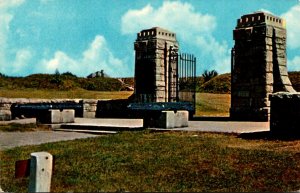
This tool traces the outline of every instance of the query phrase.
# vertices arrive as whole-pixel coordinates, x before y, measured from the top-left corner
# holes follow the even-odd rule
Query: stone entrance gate
[[[282,91],[291,92],[295,92],[288,77],[287,69],[286,65],[287,61],[286,54],[286,29],[284,19],[278,17],[268,13],[262,12],[254,12],[256,13],[244,15],[239,20],[238,18],[236,27],[232,34],[235,41],[235,45],[232,49],[232,55],[231,76],[232,80],[231,85],[231,104],[230,115],[231,119],[236,120],[268,121],[270,116],[270,106],[269,95],[276,92]]]
[[[176,34],[167,30],[157,27],[153,28],[144,30],[137,34],[137,39],[134,45],[136,54],[135,59],[135,91],[134,93],[136,102],[171,102],[188,101],[195,104],[196,69],[196,59],[193,55],[187,54],[182,54],[178,53],[179,45],[176,39]]]

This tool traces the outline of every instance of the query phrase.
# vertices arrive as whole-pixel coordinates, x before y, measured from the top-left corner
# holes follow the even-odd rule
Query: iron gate
[[[177,50],[172,50],[174,49],[170,48],[169,55],[169,91],[169,102],[173,101],[180,102],[191,102],[193,105],[195,110],[196,98],[196,58],[193,54],[178,53]],[[174,65],[175,62],[175,67]]]

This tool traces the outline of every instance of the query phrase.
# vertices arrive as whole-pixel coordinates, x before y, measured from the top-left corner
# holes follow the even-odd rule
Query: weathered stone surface
[[[168,76],[169,70],[168,70],[170,62],[169,61],[169,53],[171,49],[178,49],[178,43],[176,39],[176,34],[167,30],[160,28],[157,27],[149,29],[143,30],[137,34],[137,38],[134,44],[135,46],[136,57],[135,70],[135,79],[136,83],[135,90],[135,95],[134,100],[141,102],[156,102],[169,101],[168,97],[174,97],[176,96],[158,95],[156,94],[156,90],[167,90],[168,93],[174,93],[173,91],[169,92],[168,90],[169,88]],[[173,69],[172,74],[176,73],[176,67],[175,63],[171,63]],[[159,87],[165,87],[165,89],[157,88]],[[172,87],[171,89],[176,89]]]
[[[270,128],[271,132],[287,133],[292,134],[300,134],[300,126],[299,128],[300,122],[300,93],[280,92],[270,95],[271,106],[270,115]]]
[[[11,120],[11,111],[9,110],[0,110],[0,121],[7,121]]]
[[[159,113],[159,115],[153,114],[155,115],[151,115],[150,113],[149,117],[145,117],[144,120],[144,127],[159,128],[164,128],[168,129],[184,127],[188,127],[188,120],[189,114],[188,116],[188,111],[184,111],[180,110],[180,111],[173,112],[175,111],[163,111]]]
[[[232,52],[232,69],[231,100],[231,106],[230,115],[232,119],[245,120],[268,120],[270,104],[268,100],[268,95],[274,92],[285,91],[294,92],[287,74],[286,61],[286,30],[282,19],[271,14],[262,12],[255,12],[255,13],[242,16],[234,30],[234,35],[235,45]],[[250,22],[248,21],[253,18],[260,18],[260,20]]]
[[[85,104],[85,103],[92,104],[97,104],[98,100],[94,99],[85,99],[80,101]]]
[[[73,123],[74,121],[75,115],[75,111],[72,109],[66,109],[62,111],[54,109],[51,109],[47,111],[44,111],[38,114],[37,118],[37,122],[39,123],[46,124],[51,124],[68,123]]]
[[[30,174],[29,179],[28,192],[50,192],[51,188],[51,182],[53,167],[53,157],[50,153],[46,152],[33,152],[35,153],[31,153],[30,166]]]
[[[96,116],[96,111],[92,112],[93,111],[84,111],[83,114],[83,118],[95,118]]]

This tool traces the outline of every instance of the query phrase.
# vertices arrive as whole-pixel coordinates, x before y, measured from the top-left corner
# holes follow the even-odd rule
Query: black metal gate
[[[169,54],[169,89],[169,102],[173,101],[180,102],[191,102],[193,105],[195,110],[196,100],[196,56],[195,58],[193,54],[178,53],[176,49],[175,52],[171,47]]]
[[[196,59],[193,55],[189,54],[180,54],[179,56],[178,69],[178,89],[179,101],[193,102],[195,108],[196,97],[195,95],[196,93]]]

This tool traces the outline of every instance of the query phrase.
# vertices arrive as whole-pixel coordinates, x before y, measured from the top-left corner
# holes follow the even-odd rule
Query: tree
[[[0,73],[0,77],[9,77],[4,74]]]
[[[60,76],[60,72],[59,72],[58,68],[56,68],[55,73],[56,76]]]
[[[100,77],[104,77],[104,70],[101,70],[100,73]]]
[[[207,70],[206,69],[202,75],[203,79],[204,77],[204,82],[206,82],[210,80],[214,77],[218,75],[218,72],[214,70],[209,71]]]

